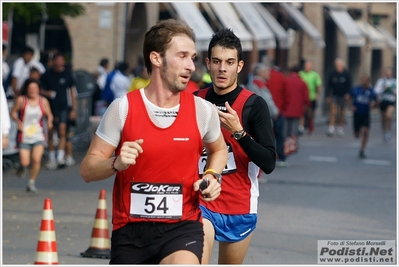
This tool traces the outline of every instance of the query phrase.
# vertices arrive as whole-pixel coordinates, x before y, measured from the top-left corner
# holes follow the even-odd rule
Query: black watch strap
[[[236,140],[238,141],[239,140],[245,136],[245,132],[244,129],[240,131],[238,131],[232,134],[232,137]]]

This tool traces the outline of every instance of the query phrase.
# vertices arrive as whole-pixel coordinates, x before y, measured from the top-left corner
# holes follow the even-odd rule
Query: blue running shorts
[[[236,242],[240,241],[244,239],[251,233],[255,230],[257,222],[257,214],[231,215],[222,214],[211,211],[204,206],[200,205],[201,210],[203,218],[207,219],[213,224],[215,231],[215,240],[222,242]]]

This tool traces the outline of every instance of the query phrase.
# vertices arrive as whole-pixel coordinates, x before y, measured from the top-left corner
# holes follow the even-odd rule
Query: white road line
[[[332,157],[318,156],[310,156],[309,159],[310,161],[325,162],[337,162],[337,158],[336,157]]]
[[[378,165],[387,166],[392,165],[392,162],[387,160],[377,160],[369,159],[365,159],[362,161],[366,164],[374,165]]]

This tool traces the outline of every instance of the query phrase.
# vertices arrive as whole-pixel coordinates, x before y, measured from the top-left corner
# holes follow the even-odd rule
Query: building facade
[[[117,61],[126,60],[133,68],[142,54],[142,45],[145,32],[160,19],[179,18],[187,21],[196,33],[199,59],[203,61],[206,55],[207,45],[213,32],[222,27],[232,28],[243,42],[245,66],[240,77],[240,82],[245,82],[246,76],[251,70],[251,65],[266,58],[284,71],[296,64],[300,64],[305,60],[311,60],[316,71],[320,73],[324,82],[333,67],[333,60],[338,57],[343,58],[352,75],[354,82],[358,82],[358,78],[362,72],[370,73],[374,84],[385,66],[392,66],[396,69],[397,44],[396,40],[397,28],[396,24],[397,2],[349,2],[335,3],[323,2],[263,3],[189,2],[185,3],[173,2],[92,2],[83,4],[86,11],[84,15],[76,18],[64,18],[65,27],[71,44],[70,59],[74,69],[84,69],[90,72],[94,71],[101,58],[105,57],[110,59],[111,64]]]

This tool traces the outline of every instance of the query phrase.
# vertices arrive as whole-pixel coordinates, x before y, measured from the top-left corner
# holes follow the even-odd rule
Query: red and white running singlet
[[[259,168],[248,157],[237,141],[236,141],[226,129],[222,128],[222,132],[228,149],[228,162],[222,174],[223,174],[222,190],[220,195],[216,200],[209,202],[201,201],[200,203],[211,211],[231,215],[257,213],[259,190],[258,180]],[[238,113],[238,115],[242,126],[243,125],[242,118],[243,108],[246,101],[254,93],[244,88],[243,88],[231,107]],[[202,174],[204,167],[206,163],[203,159],[207,159],[203,153],[199,163],[200,174]],[[198,96],[206,99],[206,95],[210,88],[199,90]]]
[[[126,170],[116,173],[113,192],[113,231],[131,222],[146,222],[151,221],[171,223],[184,220],[201,220],[201,215],[199,207],[199,193],[193,190],[193,183],[198,180],[198,162],[202,149],[202,142],[196,118],[194,96],[185,92],[180,93],[180,107],[176,118],[172,125],[166,128],[160,128],[151,121],[139,90],[127,94],[129,108],[126,120],[121,135],[121,139],[115,155],[119,155],[122,144],[127,141],[134,141],[141,138],[145,141],[142,145],[143,151],[137,159],[137,163]]]

